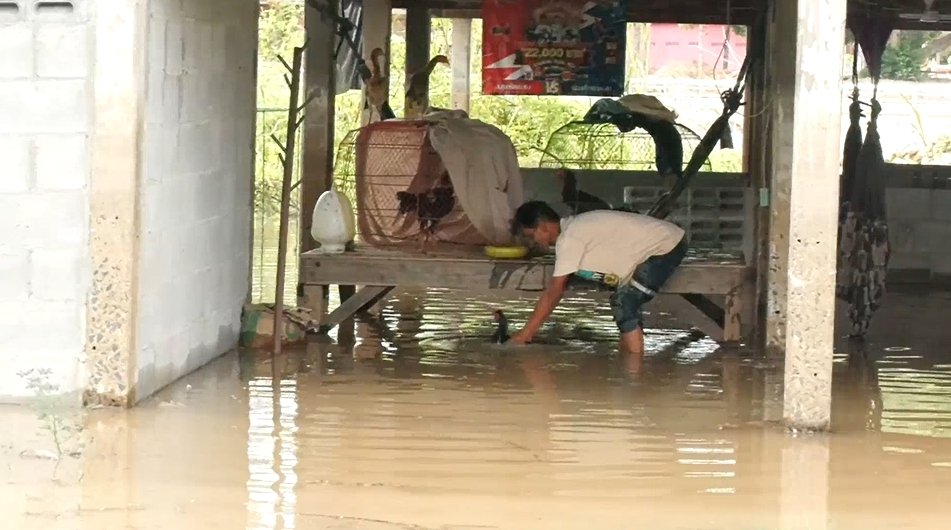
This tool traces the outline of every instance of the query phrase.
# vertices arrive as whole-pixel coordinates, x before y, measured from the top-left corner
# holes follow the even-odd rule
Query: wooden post
[[[424,0],[407,4],[405,29],[406,37],[406,62],[405,67],[407,84],[412,75],[425,67],[430,58],[431,24],[431,19],[427,4]],[[411,107],[408,102],[404,102],[404,110]]]
[[[334,58],[335,44],[335,25],[331,17],[324,17],[308,3],[305,8],[305,30],[309,44],[305,54],[305,75],[307,92],[314,98],[309,108],[309,117],[304,126],[302,151],[301,192],[300,253],[314,249],[316,245],[311,235],[313,211],[319,196],[331,186],[334,137],[335,74],[336,66]],[[326,287],[300,284],[298,306],[311,309],[315,319],[320,319],[325,309]],[[335,0],[327,0],[336,10],[338,4]]]
[[[451,64],[452,74],[451,105],[453,109],[458,109],[470,113],[470,86],[471,37],[472,29],[471,19],[452,19],[452,27]]]
[[[290,66],[283,58],[278,57],[287,69],[289,77],[284,76],[290,91],[286,137],[283,145],[276,136],[272,136],[283,152],[279,154],[283,167],[283,174],[279,226],[279,233],[273,329],[273,355],[279,355],[282,349],[284,297],[284,290],[286,274],[286,259],[291,195],[293,184],[296,138],[303,117],[299,118],[300,110],[308,105],[307,101],[299,107],[299,96],[301,84],[301,71],[306,43],[304,47],[295,47],[293,54],[293,61]]]
[[[845,30],[846,0],[801,0],[776,3],[774,30],[777,34],[773,54],[778,92],[778,141],[773,154],[779,156],[773,169],[774,197],[773,210],[780,218],[770,242],[771,248],[785,248],[786,266],[777,270],[788,290],[780,299],[784,302],[786,327],[783,332],[785,359],[784,386],[784,422],[792,429],[824,430],[830,427],[838,212],[838,177],[841,153],[842,69]]]
[[[747,324],[750,332],[749,337],[758,349],[765,349],[766,325],[766,301],[768,285],[767,273],[769,266],[769,223],[770,219],[768,158],[769,139],[768,135],[769,113],[767,106],[767,71],[769,66],[764,59],[752,64],[747,89],[746,123],[744,127],[744,135],[746,146],[745,170],[750,177],[751,199],[747,213],[747,221],[751,226],[751,243],[748,248],[747,262],[754,270],[753,288],[748,298],[750,305],[748,312],[750,318]],[[765,54],[767,45],[766,19],[762,19],[750,26],[747,53],[755,52]]]
[[[765,351],[771,355],[782,355],[785,345],[789,218],[789,199],[792,175],[794,90],[796,69],[796,25],[797,9],[795,1],[774,4],[772,16],[769,25],[767,60],[769,71],[769,92],[773,98],[769,117],[769,150],[770,188],[768,261],[766,277]]]
[[[370,55],[373,49],[380,48],[384,51],[382,62],[383,73],[388,79],[391,56],[390,51],[390,45],[392,14],[392,0],[364,0],[363,15],[363,58],[370,65]],[[361,126],[369,123],[371,116],[371,112],[366,105],[366,99],[364,95],[361,119]],[[374,119],[380,118],[374,114]]]

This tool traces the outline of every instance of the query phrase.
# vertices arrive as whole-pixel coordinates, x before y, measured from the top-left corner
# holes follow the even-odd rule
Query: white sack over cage
[[[516,153],[510,139],[497,128],[454,112],[432,113],[420,121],[390,120],[373,123],[359,130],[354,143],[354,182],[359,236],[361,241],[376,246],[415,246],[421,237],[419,220],[415,213],[400,214],[397,192],[423,193],[432,188],[446,171],[457,197],[452,211],[438,221],[433,236],[434,242],[464,245],[509,244],[512,240],[510,226],[515,210],[523,201],[523,186]]]

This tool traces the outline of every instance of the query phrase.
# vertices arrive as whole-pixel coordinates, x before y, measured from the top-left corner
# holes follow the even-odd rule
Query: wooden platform
[[[300,275],[303,303],[320,315],[323,310],[324,288],[329,285],[364,286],[330,315],[322,317],[321,330],[327,330],[376,303],[396,286],[415,288],[429,287],[467,290],[542,291],[552,274],[554,261],[551,255],[515,260],[494,260],[485,256],[481,249],[459,248],[445,248],[422,254],[417,252],[359,247],[354,251],[333,255],[321,254],[315,251],[302,254]],[[697,322],[697,326],[719,340],[738,341],[743,334],[743,298],[751,295],[752,269],[746,265],[740,256],[724,254],[703,254],[691,253],[662,292],[682,295],[688,309],[707,322]],[[597,288],[585,282],[571,282],[570,289],[576,291],[589,291]],[[722,299],[722,304],[717,303],[716,298]]]

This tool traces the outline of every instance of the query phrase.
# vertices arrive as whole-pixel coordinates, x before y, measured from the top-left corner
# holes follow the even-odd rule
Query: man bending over
[[[621,336],[621,350],[635,356],[638,367],[643,356],[644,348],[641,314],[642,306],[651,300],[679,266],[688,250],[684,230],[675,224],[648,216],[621,211],[599,210],[562,218],[546,202],[532,201],[520,206],[516,212],[513,228],[546,248],[554,245],[556,257],[553,276],[538,302],[532,315],[524,327],[509,340],[514,344],[529,343],[561,299],[571,274],[615,288],[609,302]]]

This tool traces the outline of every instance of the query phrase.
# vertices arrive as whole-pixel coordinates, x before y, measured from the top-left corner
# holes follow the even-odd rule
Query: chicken
[[[562,200],[571,210],[572,214],[578,214],[595,210],[612,210],[611,205],[598,197],[578,189],[575,174],[570,170],[566,169],[562,169],[557,172],[558,179],[562,182]]]
[[[399,202],[399,215],[406,215],[414,212],[418,218],[420,227],[420,248],[424,251],[429,241],[433,236],[439,220],[447,216],[454,209],[456,199],[448,172],[445,172],[433,187],[423,193],[412,193],[405,191],[397,192],[396,196]]]
[[[437,64],[449,64],[448,58],[444,55],[435,55],[427,64],[425,68],[415,73],[410,77],[406,94],[406,109],[403,116],[407,119],[418,119],[425,115],[429,109],[429,78]]]
[[[395,118],[395,114],[391,109],[388,103],[388,77],[384,75],[380,63],[380,57],[384,55],[384,51],[380,48],[374,48],[371,53],[370,57],[371,63],[371,77],[366,81],[365,90],[367,105],[376,112],[381,121]]]

